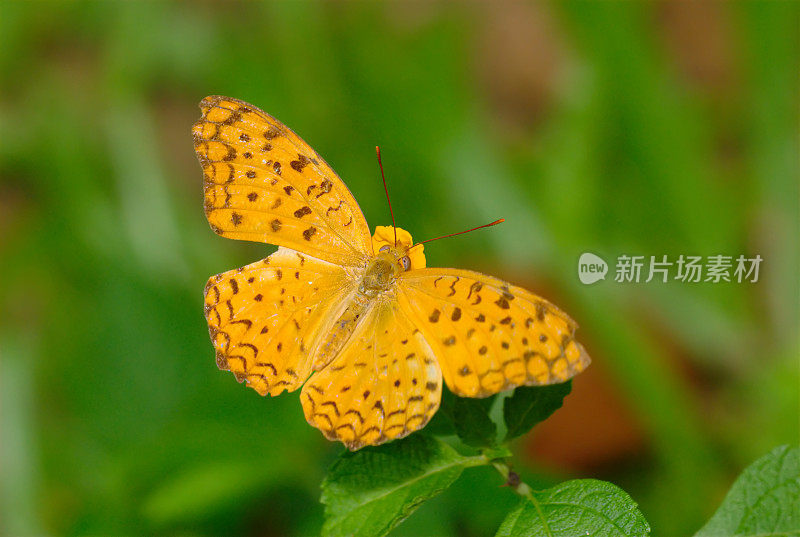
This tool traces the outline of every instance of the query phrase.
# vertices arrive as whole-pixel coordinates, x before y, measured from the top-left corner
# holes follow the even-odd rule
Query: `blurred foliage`
[[[589,406],[606,427],[626,418],[639,433],[626,448],[596,459],[597,439],[578,428],[569,449],[581,453],[582,467],[555,466],[533,457],[522,472],[527,483],[543,488],[574,473],[612,480],[637,500],[657,535],[688,535],[707,520],[742,467],[777,444],[798,442],[798,273],[798,5],[793,3],[520,3],[496,4],[398,3],[3,3],[0,7],[0,352],[0,534],[315,535],[322,525],[319,484],[340,448],[305,424],[296,393],[265,401],[216,370],[202,312],[201,291],[208,276],[264,257],[272,247],[222,240],[209,230],[202,212],[201,173],[192,149],[190,126],[200,115],[195,103],[208,94],[230,95],[253,103],[281,119],[317,149],[344,178],[373,226],[389,220],[372,148],[380,143],[397,221],[419,240],[505,217],[502,227],[436,243],[426,250],[429,264],[477,268],[513,280],[553,299],[581,323],[581,338],[595,362],[577,379],[562,411],[598,382],[627,411],[627,417]],[[612,261],[619,255],[761,255],[765,261],[757,284],[580,284],[575,274],[577,257],[588,250]],[[488,469],[463,475],[448,492],[428,502],[392,535],[485,535],[494,532],[517,499],[497,500],[498,476]]]
[[[800,534],[800,471],[800,448],[787,446],[779,446],[752,464],[738,477],[719,508],[709,522],[697,533],[694,537],[716,537],[734,535],[785,535],[790,536]]]

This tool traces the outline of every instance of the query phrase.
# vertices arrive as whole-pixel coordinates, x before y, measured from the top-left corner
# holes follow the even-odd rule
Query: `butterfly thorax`
[[[366,297],[373,298],[389,289],[402,269],[398,264],[393,254],[389,252],[382,252],[370,261],[359,283],[359,293],[365,295]]]

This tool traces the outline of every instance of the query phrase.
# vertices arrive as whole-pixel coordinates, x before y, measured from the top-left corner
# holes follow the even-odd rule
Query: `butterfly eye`
[[[384,252],[389,250],[389,245],[383,245],[379,250],[380,252]]]
[[[404,271],[408,271],[410,268],[411,263],[409,257],[407,256],[403,256],[405,257],[400,258],[399,262],[403,268]]]

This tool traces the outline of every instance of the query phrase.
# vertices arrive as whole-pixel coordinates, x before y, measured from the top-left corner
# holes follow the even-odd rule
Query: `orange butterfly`
[[[211,277],[205,288],[205,311],[218,365],[265,396],[302,388],[301,401],[308,422],[352,450],[405,436],[425,426],[439,406],[443,380],[457,396],[484,397],[519,386],[562,383],[586,368],[591,359],[573,336],[578,325],[552,304],[526,290],[476,272],[453,269],[426,268],[422,244],[414,245],[409,233],[397,227],[378,227],[372,237],[364,216],[345,184],[315,151],[286,126],[254,106],[232,98],[211,95],[199,103],[203,116],[193,127],[194,147],[204,171],[205,213],[213,231],[225,237],[276,244],[279,250],[259,262]]]

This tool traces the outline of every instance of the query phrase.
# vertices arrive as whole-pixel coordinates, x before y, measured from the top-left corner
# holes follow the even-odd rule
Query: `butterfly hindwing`
[[[368,226],[359,206],[343,182],[318,154],[285,125],[252,105],[232,98],[211,95],[199,103],[203,116],[193,127],[194,148],[204,170],[206,217],[216,233],[229,238],[263,242],[289,247],[340,265],[358,265],[373,251]]]
[[[299,387],[311,373],[310,352],[324,332],[334,309],[343,299],[351,285],[344,271],[339,267],[287,248],[280,249],[265,259],[239,269],[220,274],[209,279],[205,291],[205,312],[212,341],[217,351],[217,363],[220,368],[232,371],[240,381],[245,381],[262,395],[276,395],[285,390],[291,391]]]
[[[335,359],[322,370],[314,373],[302,389],[301,400],[308,422],[322,431],[328,439],[342,441],[351,451],[367,445],[374,445],[405,436],[423,427],[438,409],[442,386],[441,372],[434,358],[432,349],[395,300],[385,300],[372,306]]]
[[[555,306],[530,292],[492,277],[466,270],[426,268],[404,273],[399,280],[401,306],[410,310],[434,351],[448,387],[458,396],[483,397],[521,385],[543,385],[563,382],[585,369],[591,360],[573,335],[578,325]]]

